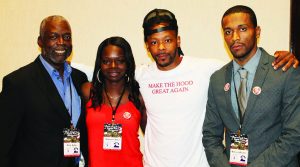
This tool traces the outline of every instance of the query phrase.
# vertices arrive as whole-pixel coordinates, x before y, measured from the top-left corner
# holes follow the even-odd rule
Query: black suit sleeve
[[[203,136],[202,140],[205,150],[206,156],[210,166],[213,167],[223,167],[230,166],[226,155],[224,145],[222,144],[224,131],[224,127],[225,127],[219,114],[218,111],[215,100],[213,90],[214,81],[212,76],[211,78],[208,93],[208,99],[206,107],[206,113],[204,122],[203,127]]]
[[[2,91],[0,94],[0,104],[1,112],[0,110],[1,115],[0,120],[0,130],[1,134],[0,141],[0,162],[2,167],[7,167],[11,166],[11,160],[14,153],[14,149],[16,141],[17,136],[22,134],[20,124],[21,126],[22,118],[24,115],[24,105],[22,104],[22,100],[20,96],[20,90],[17,85],[18,85],[14,78],[9,76],[5,76],[3,80],[3,86]]]

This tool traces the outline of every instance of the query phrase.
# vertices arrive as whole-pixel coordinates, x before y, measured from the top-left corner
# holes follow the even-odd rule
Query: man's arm
[[[226,155],[224,150],[224,145],[222,144],[224,131],[224,126],[221,119],[216,107],[211,82],[210,83],[208,94],[208,100],[206,108],[206,113],[204,122],[203,127],[203,137],[202,141],[205,149],[206,156],[210,166],[213,167],[223,167],[230,166]]]
[[[139,97],[141,104],[140,110],[141,114],[141,118],[140,125],[142,131],[145,135],[145,131],[147,122],[147,116],[145,104],[143,99],[141,95]]]
[[[274,68],[276,70],[281,67],[283,71],[287,71],[292,65],[295,68],[297,68],[299,64],[299,62],[293,53],[286,51],[276,51],[274,54],[275,59],[273,63],[272,64],[272,65]]]
[[[21,124],[22,118],[24,114],[24,106],[22,103],[22,99],[20,97],[21,92],[18,89],[10,80],[8,77],[4,77],[3,82],[3,88],[1,93],[0,94],[0,114],[1,112],[0,121],[0,131],[2,135],[1,134],[0,141],[0,159],[1,167],[9,167],[13,164],[11,164],[12,158],[14,155],[15,149],[15,143]]]
[[[298,68],[285,75],[288,75],[284,85],[285,86],[282,99],[282,110],[281,114],[282,120],[282,130],[281,134],[275,142],[273,143],[252,162],[249,166],[257,167],[269,165],[267,166],[287,166],[290,161],[295,157],[300,150],[300,83],[300,71]]]

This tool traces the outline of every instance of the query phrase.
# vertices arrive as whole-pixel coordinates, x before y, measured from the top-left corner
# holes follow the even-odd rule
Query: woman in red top
[[[96,59],[92,82],[84,87],[83,86],[83,91],[86,97],[90,97],[86,105],[86,119],[88,142],[88,152],[89,156],[88,167],[143,167],[142,155],[140,151],[140,145],[138,137],[138,132],[140,125],[144,133],[146,122],[146,116],[144,104],[139,89],[139,85],[135,78],[135,64],[131,48],[128,42],[123,37],[112,37],[105,40],[99,45]]]

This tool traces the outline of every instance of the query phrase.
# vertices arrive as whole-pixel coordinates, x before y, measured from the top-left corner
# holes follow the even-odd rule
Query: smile
[[[117,72],[109,72],[109,75],[113,77],[117,76],[121,73]]]
[[[55,53],[59,54],[63,54],[67,51],[63,50],[55,50]]]

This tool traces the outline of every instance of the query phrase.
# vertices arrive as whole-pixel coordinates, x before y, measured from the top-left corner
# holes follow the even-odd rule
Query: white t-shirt
[[[202,127],[205,115],[208,88],[210,75],[225,64],[219,61],[210,59],[201,59],[184,56],[181,62],[176,68],[169,71],[160,71],[157,67],[155,63],[139,68],[136,73],[136,78],[140,85],[140,90],[146,105],[148,118],[145,136],[145,153],[144,157],[145,163],[145,167],[204,167],[209,166],[207,162],[202,142]]]

